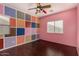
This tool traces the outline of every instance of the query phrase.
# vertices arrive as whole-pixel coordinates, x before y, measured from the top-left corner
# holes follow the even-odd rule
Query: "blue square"
[[[5,6],[5,15],[11,16],[12,17],[16,17],[16,10],[9,7]]]
[[[34,23],[32,23],[32,28],[36,28],[36,24]]]
[[[25,31],[25,29],[23,28],[17,28],[17,36],[20,35],[24,35]]]

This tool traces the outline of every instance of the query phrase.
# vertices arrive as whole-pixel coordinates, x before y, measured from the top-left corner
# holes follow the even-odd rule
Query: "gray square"
[[[19,11],[17,11],[17,18],[24,19],[24,13]]]
[[[10,26],[0,26],[0,35],[10,34]]]
[[[36,35],[32,35],[32,40],[36,40]]]

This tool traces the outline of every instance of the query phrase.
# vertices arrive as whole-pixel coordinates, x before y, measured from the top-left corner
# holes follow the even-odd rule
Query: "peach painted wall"
[[[40,39],[52,42],[54,42],[67,45],[76,47],[77,45],[77,8],[76,7],[59,13],[54,14],[40,18]],[[64,33],[62,34],[48,33],[47,32],[47,22],[50,21],[56,20],[57,19],[62,19],[64,22]]]

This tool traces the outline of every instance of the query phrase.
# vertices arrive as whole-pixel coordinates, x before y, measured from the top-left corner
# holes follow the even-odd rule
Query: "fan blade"
[[[42,8],[39,9],[44,12],[46,15],[47,12]]]
[[[43,11],[46,15],[47,12],[44,10]]]
[[[44,5],[46,6],[41,6],[41,8],[50,8],[52,6],[50,5]]]
[[[33,8],[27,9],[30,10],[37,9],[37,7]]]
[[[30,10],[36,9],[41,7],[42,8],[50,8],[52,6],[50,5],[46,5],[44,6],[40,6],[33,8],[27,9]]]

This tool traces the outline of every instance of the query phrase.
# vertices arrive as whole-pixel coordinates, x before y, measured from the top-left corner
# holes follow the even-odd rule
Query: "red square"
[[[25,26],[29,28],[30,26],[31,28],[31,22],[26,21],[25,24]]]
[[[3,39],[0,39],[0,49],[4,48],[3,47]]]
[[[12,18],[10,18],[10,26],[12,27],[16,27],[16,19]]]

